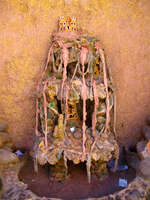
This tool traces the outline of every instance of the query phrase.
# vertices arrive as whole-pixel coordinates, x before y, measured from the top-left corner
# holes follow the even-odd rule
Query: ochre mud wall
[[[119,141],[121,145],[130,145],[136,142],[140,134],[140,129],[145,119],[150,113],[150,46],[150,0],[67,0],[25,0],[1,0],[0,3],[0,121],[7,121],[9,125],[11,136],[17,147],[32,148],[32,138],[34,134],[35,110],[35,90],[41,67],[46,58],[52,32],[57,29],[57,21],[59,16],[76,16],[81,27],[90,34],[97,37],[101,40],[103,46],[107,57],[107,64],[111,69],[116,89],[117,103],[117,132]]]

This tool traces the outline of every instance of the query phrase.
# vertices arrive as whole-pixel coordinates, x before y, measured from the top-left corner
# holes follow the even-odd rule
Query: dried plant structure
[[[118,152],[119,152],[112,121],[114,110],[114,92],[109,71],[107,68],[103,49],[101,47],[100,43],[96,38],[85,35],[79,33],[76,22],[76,18],[65,17],[61,17],[59,21],[59,31],[53,35],[45,66],[43,70],[37,91],[36,108],[36,130],[35,151],[34,155],[36,159],[36,164],[45,165],[47,162],[52,165],[55,165],[63,160],[67,175],[67,160],[70,160],[77,164],[81,162],[86,162],[87,168],[87,172],[89,183],[91,180],[91,169],[94,173],[94,165],[101,175],[106,169],[106,165],[109,160],[118,158]]]

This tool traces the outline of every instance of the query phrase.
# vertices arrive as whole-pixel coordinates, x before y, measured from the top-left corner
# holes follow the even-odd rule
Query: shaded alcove
[[[88,182],[86,171],[86,167],[85,163],[81,163],[77,165],[73,164],[72,162],[68,161],[68,178],[62,181],[55,180],[54,177],[52,179],[50,171],[51,170],[51,166],[47,164],[43,166],[39,166],[38,174],[34,172],[33,160],[30,157],[24,166],[21,170],[19,174],[19,180],[27,184],[29,189],[38,196],[43,197],[43,196],[53,198],[58,198],[66,200],[79,199],[92,198],[96,198],[111,194],[112,194],[125,188],[119,187],[119,178],[123,178],[127,180],[129,184],[134,179],[136,175],[135,171],[131,168],[127,169],[129,170],[114,172],[116,173],[110,172],[109,172],[108,176],[100,180],[101,179],[95,176],[92,176],[92,180],[90,185]]]

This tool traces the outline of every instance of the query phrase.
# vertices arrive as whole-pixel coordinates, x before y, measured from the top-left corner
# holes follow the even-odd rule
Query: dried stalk
[[[45,138],[45,143],[46,149],[48,145],[47,138],[47,103],[45,91],[47,86],[47,80],[44,84],[43,89],[43,93],[42,91],[43,97],[43,103],[44,111],[45,125],[45,132],[44,130]]]
[[[86,165],[87,171],[88,182],[90,185],[91,181],[91,155],[89,154],[88,153]]]
[[[47,131],[48,133],[47,126],[47,103],[45,91],[47,87],[47,84],[51,82],[51,81],[57,79],[55,77],[51,77],[49,78],[43,82],[43,87],[42,91],[43,97],[43,101],[44,113],[45,127],[44,136],[45,134],[45,143],[46,149],[48,145],[47,138]],[[55,111],[57,110],[53,110],[57,115],[59,114]]]
[[[96,43],[95,47],[99,53],[100,57],[102,61],[104,76],[104,83],[106,91],[106,126],[105,130],[106,132],[109,128],[110,116],[109,110],[111,109],[109,109],[110,105],[109,99],[108,86],[107,75],[106,66],[104,54],[103,50],[100,48],[100,44],[98,43]],[[114,130],[113,130],[116,137],[116,129],[115,129],[116,127],[116,97],[114,93],[114,123],[113,128]],[[114,171],[116,171],[118,165],[119,153],[119,147],[117,147],[116,159],[115,160]]]
[[[88,182],[90,185],[91,181],[91,170],[90,172],[91,166],[91,160],[92,152],[96,143],[96,141],[94,141],[91,147],[90,154],[89,152],[86,164],[87,170]]]
[[[73,150],[65,149],[66,152],[68,152],[81,155],[84,153],[77,151]]]
[[[48,54],[46,63],[43,73],[44,75],[44,73],[47,69],[50,59],[50,58],[52,51],[53,48],[55,43],[53,43],[50,48],[48,52]],[[43,76],[42,77],[43,79]]]
[[[59,114],[57,110],[53,108],[49,107],[49,109],[51,109],[55,114],[59,116]]]
[[[62,57],[60,63],[58,67],[58,69],[56,69],[55,65],[54,54],[52,54],[52,58],[53,66],[53,70],[55,73],[59,73],[62,72]]]
[[[66,86],[66,92],[65,105],[65,128],[66,126],[66,125],[68,117],[68,101],[69,97],[68,99],[69,95],[69,91],[70,89],[67,83]]]
[[[86,123],[85,125],[86,119],[86,114],[87,116],[86,109],[86,104],[87,94],[87,90],[85,81],[84,72],[84,64],[87,56],[88,50],[87,48],[82,47],[80,54],[80,60],[82,67],[82,79],[83,83],[82,88],[83,106],[83,123],[82,127],[83,133],[83,142],[82,146],[83,150],[82,161],[86,160],[85,159],[86,154],[85,150],[86,134],[85,136],[86,128]]]
[[[99,138],[98,137],[96,138],[95,139],[91,147],[90,153],[88,155],[88,159],[86,164],[87,168],[88,181],[90,184],[91,180],[91,171],[90,173],[91,165],[91,158],[93,150],[95,146],[95,145],[99,148],[97,144],[98,143],[96,143]],[[102,128],[100,132],[100,136],[104,130],[104,128]]]
[[[64,41],[57,41],[57,42],[62,49],[61,56],[64,64],[63,75],[62,81],[61,92],[61,103],[62,105],[62,100],[63,94],[64,84],[67,77],[67,67],[69,56],[69,52],[66,46],[63,42]]]
[[[113,122],[113,128],[114,134],[116,139],[119,139],[117,138],[116,127],[116,112],[117,106],[116,99],[115,90],[114,92],[114,107],[113,111],[114,109],[114,114],[113,119],[114,117]]]
[[[119,154],[119,147],[117,147],[117,151],[115,161],[114,167],[113,171],[116,172],[118,166]]]
[[[34,162],[34,172],[37,173],[38,173],[38,160],[37,155],[35,155]]]
[[[92,132],[95,139],[96,137],[96,132],[95,132],[97,120],[97,110],[99,101],[97,92],[96,87],[96,82],[97,81],[93,80],[93,90],[94,96],[93,94],[94,98],[94,110],[92,120]]]
[[[80,67],[79,65],[78,71],[81,76],[82,74],[82,69],[81,71]],[[88,66],[87,69],[84,73],[85,76],[89,71]]]
[[[86,134],[85,136],[86,128],[86,123],[85,125],[86,119],[86,113],[87,115],[86,110],[86,105],[87,93],[87,89],[85,84],[84,75],[83,76],[83,84],[82,89],[83,103],[83,123],[82,127],[83,133],[83,160],[85,160],[85,148]],[[84,66],[83,64],[83,68],[84,70]]]
[[[42,72],[42,74],[37,84],[37,89],[36,87],[37,94],[39,91],[40,85],[42,81],[44,74],[47,69],[50,59],[51,53],[54,45],[53,43],[50,47],[50,50],[49,48],[47,59],[46,64]],[[38,98],[36,98],[36,118],[35,129],[35,133],[38,137],[40,135],[38,129],[38,116],[39,112],[38,105]]]
[[[96,42],[95,47],[97,50],[100,56],[102,62],[104,77],[104,82],[106,93],[106,124],[105,131],[107,132],[109,129],[110,115],[109,110],[110,104],[109,99],[108,86],[107,75],[106,66],[104,54],[103,50],[100,48],[100,44],[98,42],[97,44]]]
[[[65,154],[65,152],[63,152],[63,156],[64,164],[66,169],[65,174],[66,177],[68,172],[68,171],[67,158]]]
[[[117,138],[116,129],[116,97],[114,93],[114,127],[113,127],[116,140],[119,138]],[[119,154],[119,146],[117,146],[117,151],[115,161],[114,170],[112,171],[116,172],[118,166]]]
[[[117,104],[116,100],[117,102],[116,98],[115,89],[113,82],[111,70],[110,68],[107,68],[110,79],[111,87],[112,85],[113,97],[114,101],[113,114],[113,129],[115,137],[117,140],[116,126],[116,116]]]
[[[76,74],[77,70],[79,66],[79,61],[78,61],[75,68],[73,75],[71,79],[71,83],[74,78]]]
[[[39,136],[38,127],[38,117],[39,113],[38,102],[38,97],[36,100],[36,118],[35,131],[36,136]]]

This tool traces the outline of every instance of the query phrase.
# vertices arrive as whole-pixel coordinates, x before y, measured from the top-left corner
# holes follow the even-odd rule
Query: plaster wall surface
[[[78,20],[80,27],[91,35],[95,36],[99,38],[105,50],[107,60],[107,64],[111,69],[117,96],[117,134],[120,145],[128,145],[135,144],[140,134],[141,126],[146,118],[150,113],[150,36],[150,0],[64,0],[11,0],[1,0],[0,3],[0,121],[4,121],[8,122],[11,136],[17,147],[27,148],[28,149],[32,148],[32,139],[34,134],[35,116],[35,90],[42,65],[46,58],[50,41],[50,37],[53,31],[57,29],[57,21],[59,16],[76,16]]]

